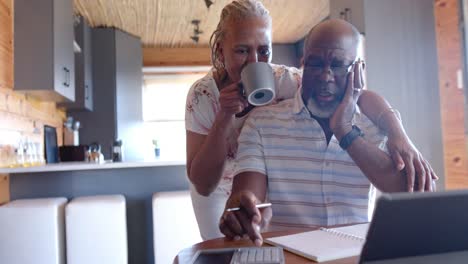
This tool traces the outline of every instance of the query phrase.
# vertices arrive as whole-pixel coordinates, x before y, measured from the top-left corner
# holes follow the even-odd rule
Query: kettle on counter
[[[89,145],[88,159],[86,159],[90,162],[99,163],[104,163],[104,157],[101,151],[101,145],[100,145],[97,143],[93,143]]]

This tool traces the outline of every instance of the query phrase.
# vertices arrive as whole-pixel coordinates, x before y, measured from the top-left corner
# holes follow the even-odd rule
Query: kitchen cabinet
[[[138,148],[143,137],[139,135],[143,121],[142,114],[142,85],[143,80],[142,65],[142,51],[140,39],[117,29],[109,28],[93,28],[92,33],[93,91],[94,102],[93,112],[76,112],[71,114],[75,119],[81,121],[80,144],[89,144],[97,141],[101,146],[105,159],[111,158],[111,150],[113,142],[118,138],[123,141],[126,160],[144,159],[138,155],[142,155]]]
[[[64,107],[67,108],[68,112],[85,111],[93,111],[93,82],[92,65],[93,67],[92,58],[92,29],[84,18],[82,16],[76,20],[74,28],[75,41],[81,50],[81,52],[75,52],[75,102],[65,104]]]
[[[26,0],[14,0],[14,17],[14,90],[27,93],[46,101],[65,102],[75,101],[75,84],[73,43],[74,39],[73,32],[73,9],[72,0],[44,0],[40,1]]]

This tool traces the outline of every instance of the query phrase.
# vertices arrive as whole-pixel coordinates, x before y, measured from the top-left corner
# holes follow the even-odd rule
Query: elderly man
[[[230,238],[238,238],[246,234],[259,246],[263,241],[259,229],[268,224],[268,230],[289,229],[299,227],[327,226],[369,221],[369,205],[373,200],[375,190],[373,186],[384,192],[402,192],[407,190],[406,177],[396,170],[385,148],[385,135],[361,112],[356,104],[362,84],[363,63],[357,56],[360,39],[359,32],[350,24],[342,20],[328,20],[314,27],[307,37],[304,49],[304,69],[301,89],[297,92],[295,98],[284,101],[276,105],[256,109],[249,116],[240,135],[236,174],[231,195],[225,207],[241,207],[239,211],[231,212],[225,211],[220,221],[221,232]],[[259,209],[254,206],[267,200],[273,204],[271,208]]]

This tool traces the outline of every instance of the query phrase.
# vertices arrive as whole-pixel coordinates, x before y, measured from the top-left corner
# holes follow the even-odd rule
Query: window
[[[150,142],[156,139],[160,152],[160,158],[170,160],[185,160],[186,154],[185,115],[185,106],[187,94],[192,84],[197,80],[205,76],[209,69],[205,67],[202,71],[197,71],[196,73],[176,73],[172,72],[168,73],[151,73],[145,72],[143,91],[143,113],[145,137],[149,138],[146,142]],[[148,152],[149,159],[154,158],[155,154],[154,148]],[[187,72],[187,68],[183,70]]]

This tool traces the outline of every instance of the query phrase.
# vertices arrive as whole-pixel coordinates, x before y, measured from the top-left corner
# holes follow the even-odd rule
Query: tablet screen
[[[201,252],[193,263],[196,264],[211,264],[215,263],[224,264],[228,264],[230,263],[232,258],[235,251],[233,249],[232,251],[210,252]]]

